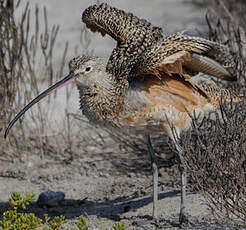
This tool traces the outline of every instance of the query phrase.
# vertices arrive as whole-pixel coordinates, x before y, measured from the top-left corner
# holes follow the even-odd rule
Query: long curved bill
[[[20,111],[9,124],[6,130],[5,131],[4,138],[6,138],[9,132],[12,127],[21,116],[30,108],[42,99],[56,90],[74,81],[74,76],[71,72],[70,74],[50,87],[35,98]]]

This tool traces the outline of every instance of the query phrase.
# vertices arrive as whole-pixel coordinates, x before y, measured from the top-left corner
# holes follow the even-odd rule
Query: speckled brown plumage
[[[242,101],[243,99],[243,95],[239,94],[236,93],[227,89],[220,88],[215,85],[206,83],[197,83],[197,84],[202,91],[205,92],[205,93],[212,104],[213,104],[214,108],[218,108],[220,106],[221,102],[231,103],[232,102],[237,103]]]
[[[136,57],[142,54],[142,52],[146,50],[146,48],[155,43],[159,40],[163,38],[162,29],[153,25],[145,19],[140,19],[131,13],[126,13],[125,11],[112,7],[105,3],[104,3],[91,6],[84,10],[82,16],[82,20],[86,25],[89,28],[93,31],[98,31],[103,35],[107,34],[117,41],[117,47],[113,51],[108,61],[106,69],[110,73],[119,78],[123,72],[127,73],[135,63]]]
[[[210,41],[199,37],[190,37],[179,32],[168,37],[158,42],[147,48],[145,52],[140,57],[139,55],[137,63],[131,71],[134,76],[134,72],[138,74],[149,74],[153,73],[157,75],[161,74],[161,72],[165,72],[166,74],[173,73],[184,73],[188,71],[202,72],[225,80],[236,80],[235,71],[236,64],[228,48],[215,42]]]
[[[108,73],[100,58],[96,57],[81,56],[72,60],[69,65],[71,73],[77,76],[76,81],[80,94],[80,103],[83,114],[87,116],[92,123],[105,126],[110,129],[116,127],[121,131],[125,130],[126,133],[134,132],[143,134],[147,133],[164,132],[172,137],[171,130],[166,126],[175,126],[178,135],[189,127],[191,123],[191,119],[187,112],[191,114],[204,114],[217,108],[224,99],[227,102],[238,102],[242,100],[241,96],[210,84],[202,84],[193,82],[189,75],[180,73],[163,73],[157,77],[148,75],[148,77],[138,78],[128,81],[127,75],[119,81],[110,73]],[[87,67],[89,70],[85,71]]]
[[[120,113],[122,113],[124,109],[124,99],[123,95],[128,87],[128,83],[127,78],[116,79],[112,74],[105,72],[105,67],[103,63],[99,57],[92,57],[83,55],[72,59],[69,63],[69,68],[71,73],[80,75],[80,70],[84,70],[84,75],[86,79],[79,77],[75,80],[80,94],[80,107],[83,113],[83,114],[87,116],[89,120],[95,124],[105,125],[111,122],[112,125],[114,125],[112,121],[116,121]]]

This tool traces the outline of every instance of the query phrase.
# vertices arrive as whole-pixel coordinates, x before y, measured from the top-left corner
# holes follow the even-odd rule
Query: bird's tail
[[[220,78],[224,80],[229,80],[231,81],[236,80],[235,70],[236,66],[236,62],[235,58],[231,53],[228,47],[225,46],[216,42],[211,41],[203,38],[197,37],[187,36],[181,33],[176,38],[175,42],[179,42],[183,46],[183,50],[192,51],[192,55],[191,60],[183,64],[186,68],[190,68],[193,71],[201,72]]]
[[[242,102],[243,98],[243,96],[242,94],[238,94],[232,91],[226,89],[220,88],[214,85],[206,83],[199,83],[197,84],[204,93],[206,93],[206,94],[208,98],[215,107],[217,107],[219,106],[221,102],[232,103],[230,102],[237,103]]]

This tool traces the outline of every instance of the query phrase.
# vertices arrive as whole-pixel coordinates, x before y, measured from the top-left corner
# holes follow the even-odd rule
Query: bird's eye
[[[91,67],[89,66],[90,67],[86,67],[85,71],[87,72],[91,71]]]

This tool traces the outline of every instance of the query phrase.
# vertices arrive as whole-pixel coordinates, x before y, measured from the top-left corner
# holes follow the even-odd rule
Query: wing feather
[[[132,69],[131,74],[132,76],[153,74],[162,75],[163,72],[167,74],[174,73],[185,74],[187,69],[192,71],[205,73],[221,79],[231,81],[236,80],[236,76],[234,75],[232,70],[236,65],[234,60],[228,49],[226,47],[214,42],[201,38],[185,36],[181,33],[177,33],[157,43],[150,47],[140,56],[136,65]],[[160,70],[162,73],[157,74]]]
[[[117,41],[117,46],[113,51],[108,61],[106,68],[107,72],[108,72],[119,78],[130,72],[131,68],[135,63],[137,59],[136,57],[140,56],[147,48],[163,38],[163,32],[161,28],[154,26],[149,22],[147,20],[138,18],[131,13],[128,13],[122,10],[112,7],[105,3],[100,4],[96,4],[85,9],[82,15],[82,20],[86,25],[90,29],[94,32],[100,32],[103,36],[107,34]]]

